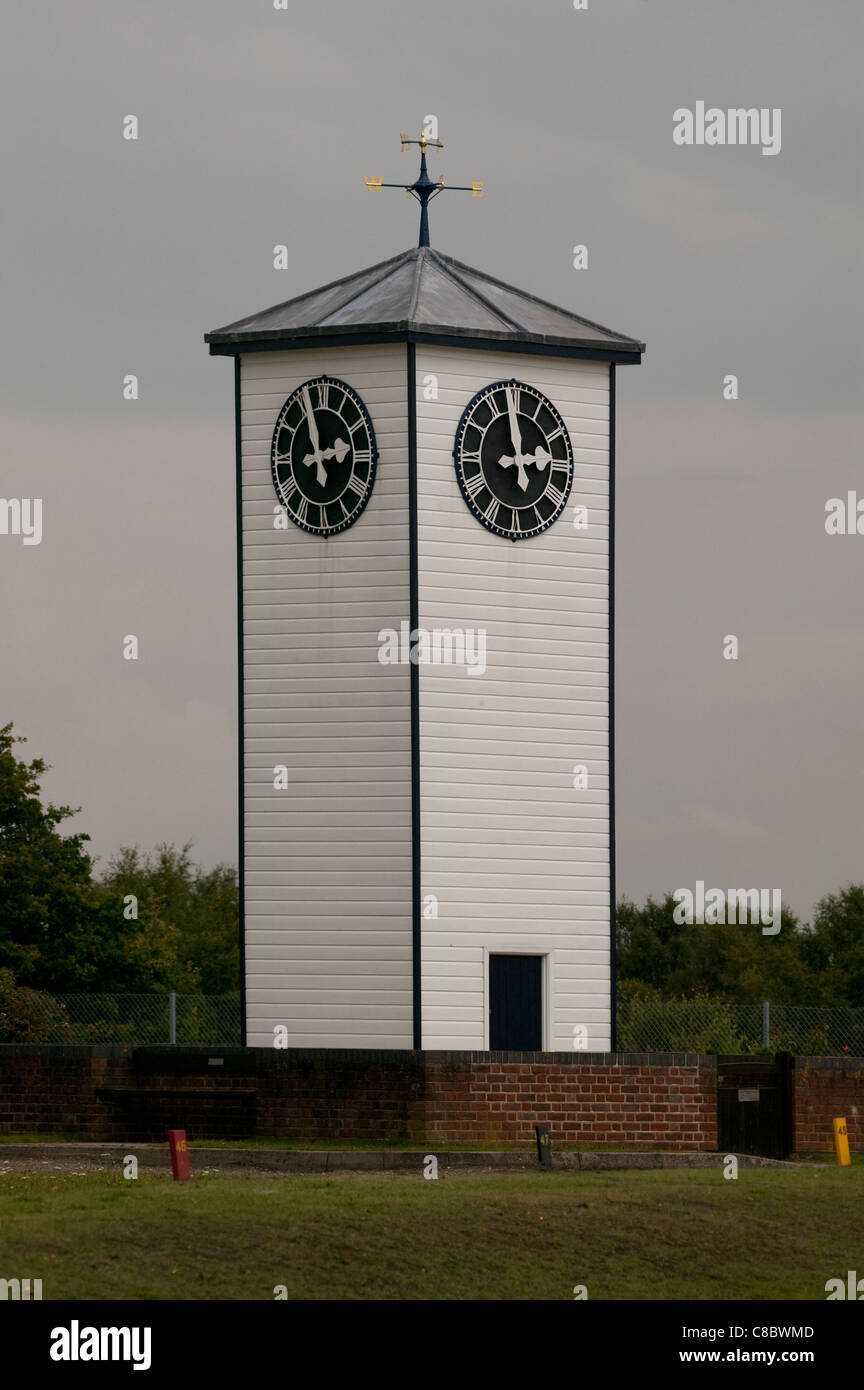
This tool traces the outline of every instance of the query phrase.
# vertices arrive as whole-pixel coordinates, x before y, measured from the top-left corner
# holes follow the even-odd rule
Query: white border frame
[[[552,1036],[552,998],[555,950],[535,940],[526,944],[516,943],[506,938],[499,938],[483,944],[483,1051],[490,1051],[490,1006],[489,959],[492,954],[540,956],[542,961],[541,974],[541,1051],[550,1051],[549,1042]]]

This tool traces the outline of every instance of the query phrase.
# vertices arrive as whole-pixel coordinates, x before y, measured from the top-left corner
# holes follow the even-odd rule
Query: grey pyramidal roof
[[[595,356],[620,361],[639,362],[645,344],[561,309],[428,247],[419,247],[204,335],[212,353],[223,354],[314,344],[314,340],[438,340],[450,337],[506,346],[509,342],[540,345],[540,351]]]

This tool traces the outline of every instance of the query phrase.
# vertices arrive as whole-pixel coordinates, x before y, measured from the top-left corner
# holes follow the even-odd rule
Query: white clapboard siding
[[[244,755],[247,1042],[272,1047],[276,1025],[287,1027],[287,1046],[408,1048],[412,1045],[410,701],[408,667],[379,664],[377,633],[409,617],[408,455],[405,346],[243,354],[241,368],[244,685]],[[323,373],[345,380],[360,394],[371,416],[379,451],[378,472],[370,501],[354,527],[325,541],[294,527],[276,529],[269,452],[275,420],[287,396],[306,380]],[[287,766],[290,790],[273,789],[273,768]]]
[[[486,672],[472,677],[454,666],[420,665],[421,893],[437,898],[437,917],[422,920],[423,1041],[428,1048],[481,1049],[488,1047],[488,953],[501,950],[545,955],[545,1049],[572,1050],[575,1026],[585,1024],[591,1050],[605,1050],[610,1043],[609,671],[609,369],[605,363],[417,346],[417,381],[437,377],[437,401],[417,392],[419,620],[421,629],[480,627],[486,631]],[[551,399],[565,420],[574,450],[575,480],[566,511],[548,531],[516,544],[483,529],[467,508],[456,480],[452,452],[460,416],[472,396],[494,381],[512,377],[526,381]],[[573,766],[581,762],[589,771],[589,790],[573,789]],[[573,529],[573,505],[588,507],[588,528]]]

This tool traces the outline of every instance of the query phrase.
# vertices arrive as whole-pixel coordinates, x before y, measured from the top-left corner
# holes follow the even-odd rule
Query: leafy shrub
[[[73,1041],[73,1033],[65,1009],[55,998],[43,992],[24,987],[16,987],[11,969],[0,969],[0,1042],[59,1043]]]

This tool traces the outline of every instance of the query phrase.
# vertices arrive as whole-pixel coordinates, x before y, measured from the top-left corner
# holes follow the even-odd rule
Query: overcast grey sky
[[[230,361],[209,358],[202,333],[414,245],[417,208],[397,193],[367,194],[361,175],[409,178],[416,158],[399,152],[398,134],[437,114],[445,150],[430,167],[453,183],[485,179],[486,199],[439,198],[430,209],[434,247],[649,344],[644,364],[618,370],[617,764],[619,889],[633,897],[688,885],[781,887],[784,901],[806,914],[820,894],[864,877],[862,696],[864,536],[826,536],[825,501],[863,487],[862,432],[861,0],[592,0],[578,13],[570,0],[378,0],[293,3],[277,12],[270,0],[83,0],[77,5],[9,9],[0,61],[3,278],[1,496],[44,498],[43,543],[0,535],[0,712],[52,766],[48,795],[84,807],[76,822],[104,860],[123,843],[192,840],[200,861],[236,860],[236,684],[233,393]],[[702,100],[709,106],[782,108],[782,150],[674,145],[673,112]],[[140,401],[122,401],[123,374],[140,376]],[[125,633],[141,639],[139,662],[121,659]],[[724,634],[739,636],[740,660],[722,660]],[[725,374],[739,375],[740,400],[723,401]],[[122,118],[139,117],[140,140],[122,140]],[[289,269],[273,270],[272,246],[289,246]],[[574,244],[588,245],[589,269],[572,269]]]

